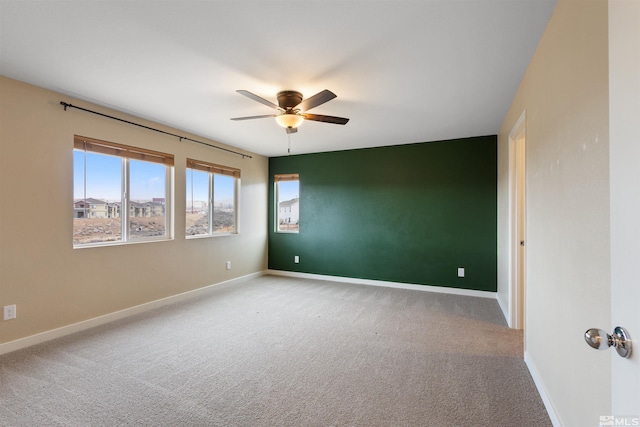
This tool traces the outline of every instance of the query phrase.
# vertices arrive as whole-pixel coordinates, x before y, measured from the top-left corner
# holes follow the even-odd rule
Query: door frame
[[[526,112],[524,110],[509,134],[509,264],[509,274],[508,319],[509,327],[515,329],[524,329],[525,323],[525,306],[526,261],[525,246],[520,245],[520,241],[525,241],[526,226]]]

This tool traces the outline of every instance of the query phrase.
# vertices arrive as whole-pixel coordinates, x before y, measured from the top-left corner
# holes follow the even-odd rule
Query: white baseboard
[[[514,328],[513,327],[510,321],[510,314],[508,309],[509,308],[504,305],[502,301],[498,296],[497,292],[496,295],[496,299],[504,317],[507,324],[510,328]]]
[[[274,275],[321,280],[339,282],[376,286],[415,290],[469,296],[496,299],[496,292],[472,290],[456,288],[413,284],[375,280],[323,275],[269,269],[266,273]]]
[[[0,355],[15,351],[58,338],[131,316],[164,306],[189,299],[209,292],[215,287],[225,284],[239,283],[248,279],[264,275],[264,271],[244,276],[210,285],[204,287],[149,302],[125,309],[90,319],[47,331],[5,343],[0,344]]]
[[[562,427],[562,423],[561,423],[548,395],[541,378],[538,373],[536,368],[528,353],[525,350],[524,355],[524,360],[526,364],[534,382],[543,402],[549,416],[554,427]]]
[[[266,270],[204,287],[146,303],[104,315],[8,342],[0,344],[0,355],[8,353],[35,345],[121,319],[174,303],[186,300],[208,292],[213,288],[220,285],[240,282],[254,277],[258,277],[267,274],[339,282],[424,291],[487,298],[496,299],[496,293],[492,292],[443,287],[363,279],[274,270]]]

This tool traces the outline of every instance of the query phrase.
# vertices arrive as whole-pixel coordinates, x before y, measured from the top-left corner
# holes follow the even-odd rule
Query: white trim
[[[284,276],[311,279],[329,281],[368,285],[375,286],[415,290],[458,295],[497,299],[497,293],[495,292],[473,290],[447,287],[434,286],[428,285],[410,284],[377,280],[355,278],[303,273],[268,269],[267,274]]]
[[[525,123],[526,117],[526,110],[523,110],[523,111],[520,116],[516,123],[513,127],[509,135],[509,139],[513,139],[518,132],[519,134],[519,129],[522,125],[526,127],[526,121]]]
[[[532,360],[527,352],[525,350],[524,355],[524,360],[526,364],[534,382],[545,407],[552,423],[553,427],[562,427],[562,424],[559,419],[555,410],[540,376]]]
[[[511,326],[509,324],[509,314],[507,306],[505,306],[503,302],[499,297],[497,293],[496,294],[496,299],[504,317],[509,327],[511,328]]]
[[[266,274],[262,271],[244,276],[210,285],[204,287],[149,302],[125,309],[51,330],[40,333],[8,342],[0,344],[0,355],[8,353],[78,332],[144,312],[157,308],[199,296],[208,293],[215,287],[226,284],[238,283],[248,279]]]
[[[26,337],[0,344],[0,355],[12,352],[88,329],[164,306],[186,300],[210,292],[214,287],[225,284],[238,283],[245,280],[267,274],[292,277],[367,285],[423,291],[468,296],[497,299],[497,294],[493,292],[444,287],[373,280],[303,273],[275,270],[267,270],[210,285],[197,289],[160,299],[79,322]]]
[[[519,260],[520,247],[518,243],[519,235],[518,226],[521,220],[526,228],[526,213],[521,211],[518,207],[519,183],[519,173],[526,173],[525,166],[518,158],[518,153],[522,147],[519,147],[518,138],[521,134],[525,136],[525,147],[526,145],[526,110],[524,110],[510,132],[508,140],[509,172],[509,200],[508,245],[508,302],[506,319],[510,328],[519,329],[525,329],[525,295],[526,267],[526,258],[521,266]],[[523,282],[518,281],[519,269],[523,269]],[[522,195],[526,196],[526,184]]]

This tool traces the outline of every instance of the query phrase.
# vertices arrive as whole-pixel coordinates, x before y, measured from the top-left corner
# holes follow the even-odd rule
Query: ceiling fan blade
[[[296,132],[298,131],[297,128],[285,128],[287,134],[297,133]]]
[[[250,92],[246,90],[237,90],[236,92],[256,101],[265,105],[271,108],[282,111],[284,110],[277,105],[265,99]]]
[[[333,92],[326,89],[316,94],[311,97],[304,100],[293,108],[299,108],[302,112],[307,111],[329,101],[337,97]]]
[[[275,117],[278,115],[274,114],[269,114],[271,115],[264,115],[252,116],[240,117],[232,118],[230,119],[236,121],[245,120],[255,119],[271,117]]]
[[[306,120],[310,120],[315,121],[329,123],[344,125],[348,123],[349,119],[340,117],[322,115],[310,114],[303,114]]]

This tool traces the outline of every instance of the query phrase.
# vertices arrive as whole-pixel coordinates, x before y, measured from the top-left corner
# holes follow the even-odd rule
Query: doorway
[[[526,161],[526,126],[525,113],[524,111],[509,135],[509,197],[510,203],[509,248],[509,327],[516,329],[524,329],[525,315],[525,301],[526,259],[525,253],[526,245],[526,177],[525,173]]]

